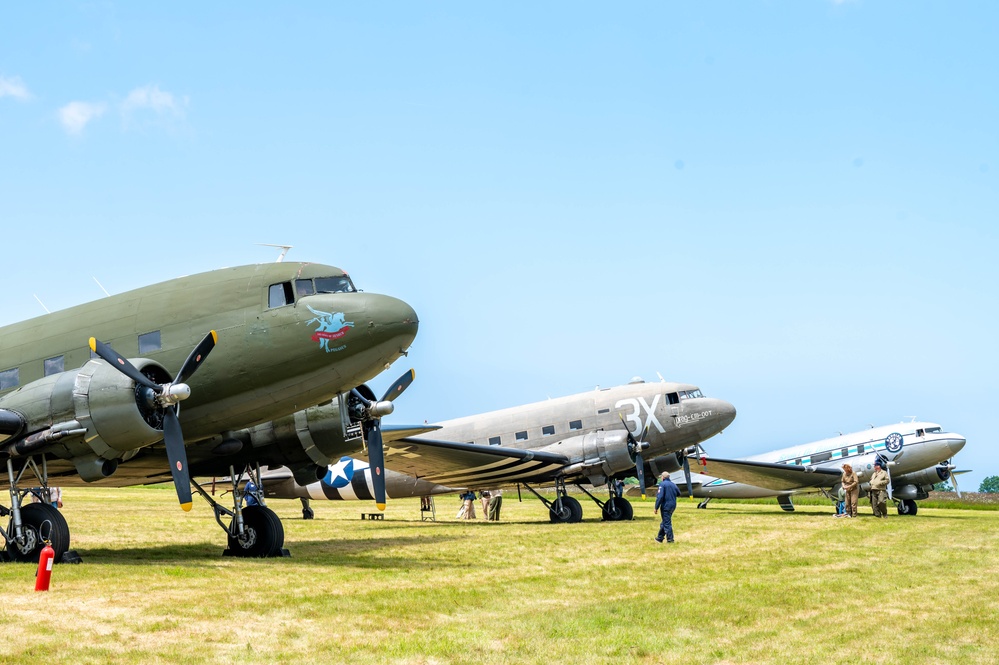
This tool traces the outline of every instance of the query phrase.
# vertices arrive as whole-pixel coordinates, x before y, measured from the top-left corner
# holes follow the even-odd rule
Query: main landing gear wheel
[[[6,547],[12,561],[32,563],[37,563],[46,537],[50,540],[54,553],[54,561],[59,562],[68,550],[70,543],[70,531],[64,516],[52,505],[40,503],[30,503],[20,508],[24,536],[23,541],[12,540]],[[13,538],[13,523],[8,531]]]
[[[899,502],[897,506],[897,511],[899,515],[916,515],[917,511],[917,504],[915,500],[907,499]]]
[[[613,497],[604,503],[602,510],[602,516],[604,521],[629,521],[633,519],[633,508],[630,502],[623,498],[619,497]]]
[[[567,496],[561,496],[552,502],[550,509],[550,521],[554,523],[575,523],[582,521],[582,509],[580,503],[574,498]]]
[[[228,539],[229,549],[232,556],[251,558],[279,556],[283,547],[284,539],[284,532],[282,523],[275,513],[265,506],[248,506],[242,509],[244,528],[244,533],[242,537],[234,537],[230,535]]]

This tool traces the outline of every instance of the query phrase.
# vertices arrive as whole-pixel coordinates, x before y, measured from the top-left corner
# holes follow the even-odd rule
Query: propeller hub
[[[368,409],[368,413],[371,418],[379,418],[393,413],[394,409],[394,404],[390,401],[379,401],[371,403]]]
[[[172,383],[163,385],[163,391],[158,397],[158,401],[162,406],[166,406],[175,404],[182,400],[187,399],[191,394],[191,388],[185,383]]]

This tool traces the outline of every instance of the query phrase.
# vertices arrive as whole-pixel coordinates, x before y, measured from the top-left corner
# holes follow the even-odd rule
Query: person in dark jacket
[[[669,543],[674,542],[674,534],[672,526],[672,516],[676,506],[676,501],[680,494],[680,489],[669,479],[669,474],[664,472],[661,476],[656,499],[654,514],[661,512],[661,523],[658,534],[655,539],[658,543],[662,543],[664,539]]]

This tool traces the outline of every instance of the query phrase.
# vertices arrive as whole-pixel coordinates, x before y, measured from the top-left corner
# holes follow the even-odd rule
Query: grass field
[[[34,593],[34,565],[0,564],[1,617],[8,634],[0,645],[0,663],[780,663],[999,663],[999,511],[920,508],[918,516],[875,521],[864,504],[860,520],[832,519],[830,506],[800,506],[794,514],[783,514],[775,504],[714,503],[703,511],[684,499],[675,516],[677,542],[670,547],[652,542],[658,525],[650,503],[635,502],[635,521],[601,524],[594,504],[585,502],[583,524],[552,525],[538,500],[516,501],[516,492],[506,492],[502,523],[456,522],[457,497],[439,497],[437,523],[420,522],[418,500],[391,501],[385,522],[358,520],[367,503],[314,503],[317,519],[303,522],[298,501],[269,502],[284,521],[291,558],[264,561],[221,558],[225,540],[205,502],[197,500],[190,515],[179,510],[172,489],[65,490],[65,511],[82,564],[56,566],[49,593]]]

